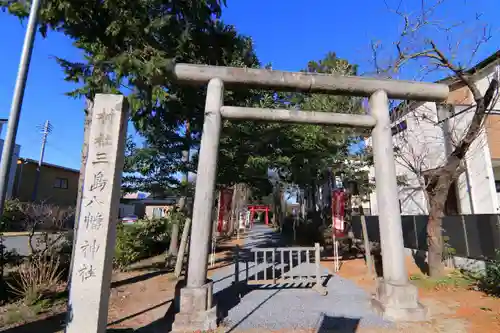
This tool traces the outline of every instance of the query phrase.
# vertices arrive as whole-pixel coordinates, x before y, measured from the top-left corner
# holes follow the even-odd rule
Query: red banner
[[[233,189],[222,189],[219,193],[218,221],[217,226],[217,232],[221,232],[226,229],[227,226],[230,221],[231,215],[231,208],[233,192]]]
[[[344,222],[345,200],[344,190],[339,189],[332,191],[332,227],[333,233],[335,237],[343,237],[344,235],[345,224]]]

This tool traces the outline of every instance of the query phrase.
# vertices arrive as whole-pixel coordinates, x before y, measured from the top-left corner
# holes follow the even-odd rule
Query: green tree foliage
[[[314,186],[313,182],[319,178],[322,172],[329,168],[334,172],[344,174],[351,178],[359,177],[358,171],[370,161],[366,157],[366,152],[361,146],[357,151],[353,151],[352,147],[360,142],[365,134],[361,130],[331,126],[301,125],[289,126],[282,125],[276,129],[287,134],[276,136],[275,146],[279,147],[277,153],[281,156],[276,156],[276,167],[282,179],[301,188]],[[311,110],[323,112],[329,112],[358,114],[364,113],[361,103],[361,99],[353,97],[318,94],[293,93],[287,96],[291,107],[304,110]],[[321,61],[310,61],[305,71],[311,73],[320,73],[338,75],[357,75],[357,67],[346,60],[337,57],[335,53],[328,53]],[[352,168],[345,164],[346,160],[354,160],[360,168]]]
[[[167,85],[166,70],[172,59],[184,61],[199,61],[199,54],[204,52],[213,38],[207,38],[220,15],[223,3],[217,0],[166,1],[162,0],[143,0],[139,1],[107,0],[102,1],[84,0],[76,2],[68,0],[48,0],[43,2],[40,16],[40,32],[45,36],[51,30],[61,32],[74,40],[74,45],[84,52],[85,62],[73,62],[67,59],[58,59],[66,72],[68,80],[84,84],[70,94],[74,96],[84,95],[91,99],[97,92],[128,92],[135,96],[143,96],[132,108],[136,112],[142,109],[152,109],[156,102],[160,101],[166,97],[165,91],[161,87]],[[19,2],[0,0],[0,6],[21,18],[27,18],[31,1]]]

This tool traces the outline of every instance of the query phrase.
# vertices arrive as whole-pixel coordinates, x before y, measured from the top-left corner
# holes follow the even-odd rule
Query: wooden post
[[[191,218],[187,216],[183,231],[179,248],[179,254],[176,259],[176,264],[174,274],[177,278],[179,278],[181,274],[184,260],[184,255],[186,251],[188,243],[188,239],[191,226]]]
[[[362,205],[362,200],[360,195],[356,195],[356,203],[357,203],[360,216],[360,220],[362,228],[362,233],[365,250],[365,254],[367,269],[368,267],[367,273],[369,277],[373,277],[373,262],[368,234],[367,230],[366,219],[364,213],[364,211]]]
[[[69,296],[68,317],[66,333],[79,333],[83,332],[102,333],[106,332],[110,285],[119,205],[121,181],[124,159],[124,151],[128,117],[125,97],[121,95],[110,95],[98,94],[95,98],[90,135],[90,144],[85,171],[85,180],[78,232],[74,250],[75,251]]]

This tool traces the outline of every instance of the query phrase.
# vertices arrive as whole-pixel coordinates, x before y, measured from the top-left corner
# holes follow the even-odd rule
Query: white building
[[[400,181],[399,196],[402,215],[419,215],[428,213],[427,202],[421,185],[426,179],[418,176],[422,172],[442,165],[445,159],[453,149],[456,142],[462,138],[469,125],[475,110],[475,103],[469,88],[452,78],[448,78],[442,81],[450,85],[450,95],[447,101],[448,106],[438,106],[434,103],[413,102],[397,109],[393,115],[393,133],[396,161],[396,172]],[[461,214],[494,214],[500,212],[500,103],[497,99],[481,131],[466,154],[463,173],[449,192],[445,215]],[[483,95],[493,77],[498,78],[500,71],[500,51],[468,70],[480,91]],[[376,194],[372,193],[370,200],[372,215],[378,215]],[[373,168],[369,175],[374,176]]]

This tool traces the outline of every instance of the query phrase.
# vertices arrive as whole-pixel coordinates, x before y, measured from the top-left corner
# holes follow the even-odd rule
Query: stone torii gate
[[[208,84],[193,211],[187,283],[180,293],[180,311],[176,314],[173,330],[179,332],[216,329],[216,307],[213,303],[212,281],[207,279],[208,256],[212,227],[211,218],[214,199],[217,162],[222,118],[240,120],[261,120],[265,121],[358,127],[372,129],[373,149],[375,165],[376,190],[379,209],[380,232],[384,275],[378,282],[376,293],[372,303],[386,318],[393,320],[424,320],[426,313],[418,301],[416,288],[408,282],[404,258],[404,249],[389,115],[388,98],[427,101],[444,101],[449,93],[448,86],[440,84],[387,80],[319,74],[283,72],[260,69],[237,68],[182,64],[173,64],[168,70],[176,80],[188,84],[201,85]],[[85,172],[82,209],[80,215],[70,287],[66,333],[104,333],[106,329],[111,272],[115,238],[127,120],[127,107],[125,96],[97,94],[94,102],[89,140],[90,144]],[[258,88],[348,95],[369,97],[370,115],[359,115],[279,109],[266,109],[223,106],[224,87],[229,88],[239,86]]]
[[[207,279],[207,267],[211,228],[211,214],[214,191],[222,119],[249,120],[372,128],[372,133],[376,188],[379,212],[381,243],[383,263],[383,278],[378,280],[377,288],[372,303],[375,309],[387,319],[404,321],[413,320],[426,320],[426,310],[418,303],[417,289],[409,283],[404,258],[404,248],[398,195],[388,99],[396,99],[443,102],[449,94],[449,87],[442,84],[387,80],[320,74],[286,72],[261,69],[238,68],[183,64],[172,64],[171,73],[176,80],[190,84],[202,85],[208,83],[203,130],[200,149],[194,201],[187,284],[180,292],[180,312],[176,314],[173,329],[179,332],[216,329],[216,306],[212,301],[212,281]],[[224,88],[238,87],[298,91],[369,97],[370,115],[359,115],[278,109],[271,109],[225,106],[223,102]]]

